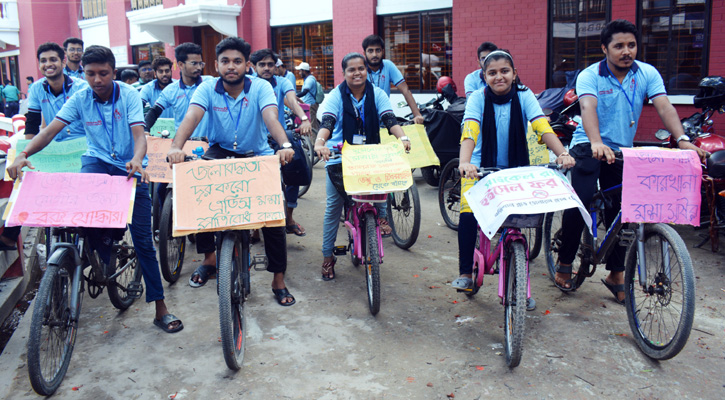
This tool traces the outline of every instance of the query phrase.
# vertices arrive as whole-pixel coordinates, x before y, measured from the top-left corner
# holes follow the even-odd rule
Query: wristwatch
[[[309,120],[307,116],[305,116],[307,115],[303,116],[299,119],[302,121],[307,121]]]
[[[281,145],[281,147],[284,149],[291,149],[293,147],[291,143],[290,142],[286,142]]]
[[[684,134],[677,138],[676,142],[679,144],[680,141],[685,141],[690,142],[690,138],[685,134]]]
[[[408,137],[409,136],[403,136],[399,138],[401,139],[399,140],[404,141],[408,141],[408,142],[410,141]]]

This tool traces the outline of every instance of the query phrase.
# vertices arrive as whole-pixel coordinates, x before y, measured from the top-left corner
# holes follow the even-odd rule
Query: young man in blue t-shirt
[[[140,97],[136,89],[121,82],[114,82],[115,70],[115,57],[110,49],[102,46],[90,46],[82,56],[86,79],[90,86],[75,93],[63,106],[56,116],[28,145],[25,151],[18,154],[14,163],[7,169],[12,179],[21,176],[23,167],[33,168],[27,157],[41,150],[51,142],[55,136],[74,121],[80,121],[84,127],[88,143],[88,149],[81,159],[81,172],[120,175],[138,178],[130,230],[146,288],[146,302],[155,302],[156,314],[153,323],[170,334],[184,328],[181,320],[169,313],[165,304],[162,283],[151,231],[151,201],[148,188],[148,175],[144,170],[146,159],[146,143]],[[87,239],[98,252],[103,262],[108,263],[110,258],[109,236],[101,234],[90,234]]]
[[[156,78],[141,88],[139,92],[143,103],[144,109],[153,107],[155,105],[158,98],[166,87],[175,82],[172,78],[172,70],[173,64],[171,60],[165,57],[156,57],[151,65],[151,67],[154,71]],[[159,116],[159,118],[174,118],[173,110],[170,108],[163,111]]]
[[[483,65],[487,55],[492,52],[499,49],[496,45],[490,42],[483,42],[477,49],[477,62],[482,67],[467,75],[464,80],[464,84],[465,96],[467,97],[473,92],[486,86],[486,84],[483,73]]]
[[[215,67],[220,77],[204,82],[194,94],[188,111],[177,132],[168,155],[171,164],[184,162],[183,146],[197,125],[206,115],[209,119],[209,148],[204,156],[215,159],[241,156],[251,151],[257,156],[275,154],[268,144],[266,127],[274,140],[281,144],[278,153],[282,166],[293,159],[294,152],[278,119],[277,102],[272,86],[263,79],[246,76],[251,46],[241,38],[230,37],[221,41],[216,47]],[[264,227],[262,231],[265,242],[265,250],[268,260],[268,271],[273,272],[272,290],[279,304],[283,306],[292,306],[296,301],[285,286],[284,277],[287,265],[286,236],[284,227]],[[203,286],[216,269],[214,233],[197,234],[197,252],[205,254],[204,262],[192,275],[189,282],[192,287]]]
[[[63,43],[67,59],[65,68],[64,69],[64,73],[69,76],[74,78],[85,79],[84,70],[81,64],[81,58],[83,53],[84,43],[81,39],[73,37],[68,37]]]

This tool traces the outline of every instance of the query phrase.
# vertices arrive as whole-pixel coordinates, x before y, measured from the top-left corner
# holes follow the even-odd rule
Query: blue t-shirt
[[[511,102],[504,104],[493,104],[496,122],[497,134],[497,168],[508,168],[509,127],[510,119]],[[527,122],[532,122],[540,118],[545,118],[541,108],[535,96],[531,90],[527,90],[518,92],[519,101],[521,106],[524,126],[527,126]],[[464,122],[469,120],[477,122],[481,127],[481,134],[483,134],[483,118],[485,102],[484,90],[476,90],[467,99],[464,116]],[[481,152],[483,140],[479,136],[471,158],[471,164],[478,166],[481,162]]]
[[[191,100],[191,105],[199,107],[204,110],[210,127],[207,137],[211,146],[218,144],[224,149],[241,154],[252,150],[256,156],[274,154],[267,141],[267,131],[262,116],[262,112],[269,107],[277,108],[277,100],[272,86],[266,81],[260,78],[245,76],[244,89],[236,99],[232,98],[224,89],[223,82],[220,78],[214,78],[206,81],[199,86]],[[236,141],[236,149],[233,147]]]
[[[616,151],[621,147],[632,147],[635,134],[645,98],[652,99],[666,95],[662,77],[654,67],[643,62],[635,61],[621,84],[610,72],[605,59],[590,66],[580,73],[577,78],[576,89],[579,98],[584,98],[590,96],[597,99],[597,113],[600,133],[603,143]],[[589,139],[583,129],[584,124],[580,124],[575,131],[571,142],[571,146],[583,143],[589,143]]]
[[[145,107],[147,103],[151,108],[155,105],[158,98],[161,94],[163,89],[160,87],[157,79],[155,79],[150,82],[142,86],[139,90],[141,98],[144,103]],[[173,110],[169,108],[164,110],[160,116],[159,114],[159,118],[174,118]],[[176,81],[172,80],[167,86],[174,84]],[[149,129],[152,127],[148,127]]]
[[[277,76],[272,76],[272,82],[269,82],[274,90],[275,95],[277,99],[278,115],[278,119],[283,128],[285,128],[286,124],[284,112],[284,101],[286,94],[290,92],[294,92],[294,88],[286,78]],[[265,127],[265,131],[269,132],[267,128]]]
[[[389,98],[391,82],[396,88],[400,83],[404,82],[403,76],[393,62],[383,58],[381,67],[375,73],[368,67],[368,80],[376,86],[384,91]]]
[[[316,78],[312,75],[309,75],[304,81],[302,88],[302,90],[308,89],[308,92],[300,99],[305,103],[311,106],[312,105],[316,104],[317,84]]]
[[[85,74],[83,69],[81,65],[80,64],[77,71],[75,71],[71,70],[67,65],[66,66],[63,71],[64,73],[65,74],[73,78],[76,78],[81,80],[85,80]]]
[[[89,87],[86,81],[74,78],[64,75],[64,90],[57,97],[53,94],[45,77],[32,84],[28,91],[28,111],[33,112],[41,113],[47,124],[54,119],[56,115],[71,96],[77,92]],[[83,124],[80,120],[74,120],[64,129],[55,136],[55,141],[62,141],[77,138],[86,134]]]
[[[465,96],[467,97],[474,92],[482,88],[486,87],[486,83],[482,76],[482,68],[472,72],[465,77],[464,82]]]
[[[155,104],[164,110],[171,109],[175,120],[175,129],[178,129],[185,116],[194,93],[203,82],[215,79],[210,76],[200,76],[193,86],[184,85],[183,78],[165,87],[157,99]],[[202,119],[193,133],[191,137],[199,137],[208,136],[207,128],[208,124],[208,119],[206,114]],[[151,127],[147,127],[149,130]]]
[[[295,76],[292,72],[288,71],[287,71],[285,75],[285,78],[291,82],[292,87],[296,89],[296,78]]]
[[[131,128],[137,125],[144,126],[144,119],[141,101],[137,90],[131,86],[117,80],[114,84],[114,93],[108,101],[101,103],[89,85],[70,97],[54,119],[68,125],[77,120],[83,124],[85,131],[88,145],[88,149],[84,155],[98,158],[104,162],[125,170],[125,164],[134,157],[134,140]],[[143,166],[147,166],[147,159],[144,155]]]
[[[343,109],[342,94],[340,90],[340,86],[336,86],[327,96],[322,106],[323,115],[331,115],[336,119],[336,123],[330,138],[327,142],[327,146],[331,149],[341,143],[343,135],[342,130]],[[374,86],[375,103],[379,118],[385,113],[392,112],[392,108],[390,104],[389,98],[383,90]],[[363,109],[366,96],[365,94],[360,101],[356,100],[354,96],[349,91],[345,95],[350,96],[353,106],[359,109]],[[341,159],[330,159],[327,164],[331,165],[340,163]]]

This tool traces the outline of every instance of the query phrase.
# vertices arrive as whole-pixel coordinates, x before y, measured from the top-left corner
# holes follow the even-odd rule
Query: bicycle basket
[[[386,202],[387,200],[387,194],[371,194],[369,195],[353,195],[351,196],[354,201],[358,202],[381,203]]]
[[[544,214],[513,214],[509,215],[502,225],[502,227],[507,228],[531,228],[538,227],[542,226],[542,222]]]

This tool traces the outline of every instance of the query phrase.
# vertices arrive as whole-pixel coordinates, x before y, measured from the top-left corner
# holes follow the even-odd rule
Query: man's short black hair
[[[601,44],[607,47],[612,40],[613,35],[619,33],[632,33],[637,40],[638,32],[636,26],[632,23],[626,20],[622,19],[618,19],[610,22],[605,26],[601,33]]]
[[[157,57],[153,60],[152,65],[152,69],[155,71],[159,69],[160,67],[168,65],[169,67],[173,68],[173,64],[171,60],[165,57],[161,56],[162,57]]]
[[[364,51],[369,47],[375,45],[379,45],[382,49],[386,48],[383,40],[380,36],[376,35],[370,35],[365,38],[364,39],[362,43],[362,47]]]
[[[120,77],[121,81],[126,81],[130,79],[136,78],[137,80],[139,77],[139,75],[135,70],[131,69],[126,69],[121,72],[121,73]]]
[[[35,80],[36,79],[32,76],[28,76],[27,75],[26,80],[29,80],[32,84]]]
[[[229,50],[236,50],[241,52],[245,60],[250,60],[251,45],[243,39],[238,37],[227,37],[218,43],[215,49],[217,59],[222,52]]]
[[[343,72],[345,71],[348,65],[349,61],[359,58],[362,59],[366,67],[368,66],[367,60],[362,54],[355,52],[351,52],[344,56],[342,60],[342,66]]]
[[[149,65],[151,65],[151,62],[147,60],[142,60],[144,61],[139,62],[138,66],[139,70],[144,66]]]
[[[476,57],[479,57],[481,52],[485,51],[487,52],[491,52],[497,50],[498,50],[498,48],[494,43],[486,41],[480,44],[477,50]]]
[[[109,48],[102,46],[96,45],[92,45],[87,48],[83,54],[81,61],[84,66],[91,64],[103,64],[107,63],[110,65],[111,69],[115,70],[115,57],[113,53]]]
[[[250,59],[251,63],[256,66],[257,63],[268,57],[271,57],[273,62],[277,62],[278,57],[270,48],[258,50],[251,54]]]
[[[84,42],[80,39],[75,37],[68,37],[63,43],[63,48],[67,49],[69,44],[75,44],[79,45],[83,47],[84,46]]]
[[[191,42],[187,42],[176,46],[175,51],[175,57],[177,62],[186,62],[189,54],[195,54],[202,55],[202,50],[201,46]]]
[[[36,54],[39,61],[41,53],[49,51],[55,51],[62,62],[65,57],[65,50],[61,46],[54,42],[47,42],[40,45],[37,50]]]

